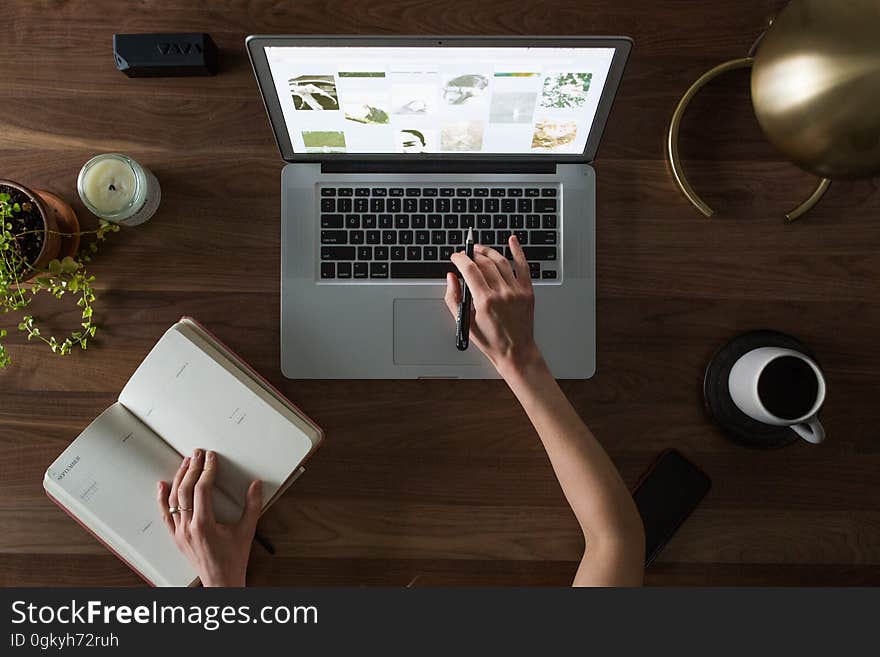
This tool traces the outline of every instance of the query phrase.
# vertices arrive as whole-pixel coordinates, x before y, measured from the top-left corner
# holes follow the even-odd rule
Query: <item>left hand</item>
[[[164,522],[178,547],[195,567],[204,586],[244,586],[250,551],[262,505],[262,489],[260,480],[252,482],[247,492],[246,505],[238,522],[231,525],[219,524],[214,517],[212,495],[217,472],[218,460],[214,452],[196,449],[191,457],[184,459],[170,487],[166,481],[158,482],[158,501]],[[179,511],[172,514],[168,507],[180,507]]]

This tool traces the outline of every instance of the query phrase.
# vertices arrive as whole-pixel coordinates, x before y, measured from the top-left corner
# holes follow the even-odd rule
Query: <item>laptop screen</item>
[[[405,154],[409,153],[556,155],[583,154],[615,53],[614,48],[488,47],[355,47],[265,46],[265,54],[294,153],[332,154],[337,153]]]

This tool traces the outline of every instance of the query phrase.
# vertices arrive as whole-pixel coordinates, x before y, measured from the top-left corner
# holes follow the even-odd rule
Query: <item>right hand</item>
[[[455,252],[450,258],[461,273],[473,297],[473,310],[471,322],[471,339],[493,364],[501,376],[505,378],[521,373],[531,365],[544,362],[533,338],[534,308],[534,295],[528,263],[517,238],[511,235],[508,242],[514,259],[509,261],[494,249],[475,244],[473,261],[462,252]],[[447,277],[446,303],[453,317],[457,316],[462,290],[458,277],[450,272]]]

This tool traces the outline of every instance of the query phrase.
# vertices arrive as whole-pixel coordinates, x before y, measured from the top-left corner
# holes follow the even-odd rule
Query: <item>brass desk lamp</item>
[[[680,123],[690,100],[708,82],[727,71],[751,67],[751,96],[756,117],[767,139],[794,164],[821,178],[811,196],[786,215],[786,221],[793,221],[809,210],[820,200],[834,178],[872,177],[880,172],[880,0],[792,0],[778,15],[753,47],[754,55],[725,62],[709,70],[695,81],[680,100],[671,118],[667,138],[667,154],[676,184],[691,204],[707,217],[714,212],[691,187],[684,174],[678,149]]]

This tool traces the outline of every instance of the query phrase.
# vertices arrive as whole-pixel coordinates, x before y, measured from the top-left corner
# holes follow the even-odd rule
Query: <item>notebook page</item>
[[[198,447],[215,450],[219,458],[218,485],[242,506],[248,485],[254,479],[262,479],[264,500],[271,499],[312,448],[312,441],[303,432],[271,406],[262,395],[245,385],[207,353],[172,327],[160,340],[132,377],[120,395],[120,402],[182,454],[188,454]]]
[[[163,523],[156,499],[156,485],[159,480],[171,481],[182,460],[181,456],[130,413],[121,404],[117,403],[107,409],[83,431],[80,435],[48,468],[44,480],[46,489],[114,550],[157,585],[187,586],[197,577],[196,572],[177,548]]]

